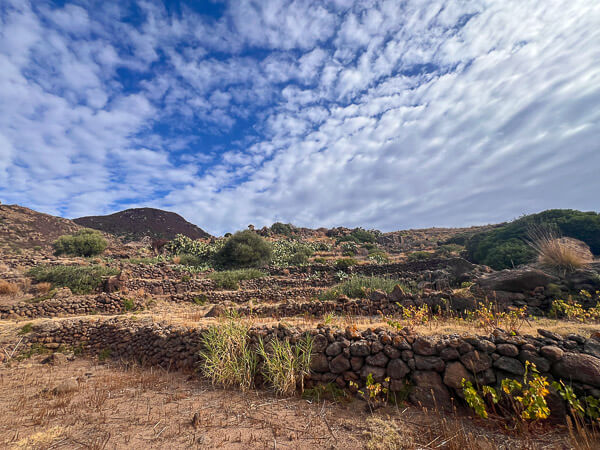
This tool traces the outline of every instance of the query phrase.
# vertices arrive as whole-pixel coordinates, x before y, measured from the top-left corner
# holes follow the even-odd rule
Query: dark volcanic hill
[[[125,241],[135,241],[147,236],[156,239],[173,239],[178,233],[194,239],[211,238],[210,234],[189,222],[179,215],[175,213],[152,208],[134,208],[103,216],[90,216],[73,219],[74,222],[85,227],[96,229],[119,236]]]

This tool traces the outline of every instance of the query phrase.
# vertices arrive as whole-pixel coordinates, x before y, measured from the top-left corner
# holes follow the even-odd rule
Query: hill
[[[42,213],[17,205],[6,205],[0,204],[0,248],[5,252],[11,253],[25,249],[36,249],[39,247],[45,249],[49,249],[53,241],[62,235],[71,233],[80,229],[80,226],[70,220]]]
[[[73,219],[76,224],[86,227],[95,229],[121,237],[125,241],[137,241],[147,236],[155,239],[173,239],[178,233],[193,239],[210,238],[210,234],[186,220],[176,213],[152,208],[132,208],[109,215],[101,216],[90,216]]]

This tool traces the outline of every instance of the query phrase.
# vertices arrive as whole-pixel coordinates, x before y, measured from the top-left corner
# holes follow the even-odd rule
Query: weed
[[[274,339],[265,344],[262,339],[259,339],[257,351],[262,359],[261,372],[264,378],[274,389],[277,394],[282,395],[291,395],[295,392],[298,385],[300,385],[300,390],[303,391],[304,383],[304,377],[310,373],[310,367],[312,348],[312,340],[311,336],[307,334],[304,339],[299,340],[293,347],[289,340],[284,340]]]
[[[17,285],[13,283],[4,280],[0,280],[0,295],[14,295],[18,293],[19,289]]]
[[[402,283],[398,280],[388,278],[376,277],[352,276],[344,282],[325,291],[319,297],[320,300],[336,300],[340,295],[345,295],[351,298],[366,298],[370,292],[377,290],[381,290],[387,293],[391,293],[395,286],[400,284],[403,290],[406,291],[411,290],[406,286],[401,284]]]
[[[100,361],[104,361],[110,358],[112,353],[111,349],[109,348],[105,348],[101,350],[98,355],[98,360]]]
[[[123,307],[125,311],[132,311],[135,307],[135,301],[132,299],[127,298],[123,298],[122,301]]]
[[[328,383],[326,384],[318,384],[311,388],[304,390],[302,397],[313,402],[319,403],[323,400],[329,400],[336,403],[347,401],[350,399],[350,395],[344,390],[334,383]]]
[[[194,296],[192,300],[196,305],[203,306],[208,302],[208,299],[206,295],[204,294],[202,294],[198,296]]]
[[[18,334],[20,335],[24,335],[29,333],[32,331],[33,327],[32,323],[28,323],[24,325],[23,325],[19,331]]]

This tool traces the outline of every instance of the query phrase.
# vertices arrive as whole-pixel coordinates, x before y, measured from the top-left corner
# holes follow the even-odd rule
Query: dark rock
[[[475,373],[481,372],[491,367],[492,363],[491,358],[486,354],[476,350],[468,353],[463,354],[460,359],[464,366],[470,370]]]
[[[386,345],[383,350],[383,351],[388,358],[393,359],[399,358],[401,355],[401,351],[391,345]]]
[[[543,329],[537,329],[538,333],[542,336],[559,342],[563,340],[562,336],[556,333]]]
[[[362,379],[366,379],[370,373],[372,375],[374,380],[378,382],[383,381],[385,377],[386,369],[382,367],[366,365],[364,365],[361,370],[360,374]]]
[[[445,361],[455,360],[459,358],[460,354],[456,348],[449,347],[445,347],[440,353],[440,357]]]
[[[344,355],[340,354],[331,360],[329,364],[330,369],[332,373],[343,373],[351,368],[350,362]]]
[[[385,367],[388,362],[389,358],[382,352],[377,353],[377,354],[366,357],[365,362],[369,365],[381,367]]]
[[[410,371],[408,366],[405,362],[400,359],[392,359],[387,366],[387,374],[390,378],[399,379],[406,377]]]
[[[503,356],[496,360],[492,365],[497,368],[513,374],[519,375],[523,375],[525,370],[524,365],[518,360],[507,356]]]
[[[339,355],[342,351],[343,347],[342,343],[336,341],[331,344],[326,348],[325,353],[329,356],[335,356]]]
[[[410,400],[415,404],[427,407],[436,407],[443,409],[450,409],[452,406],[451,398],[447,388],[443,383],[440,374],[434,371],[415,371],[412,375],[412,379],[414,386],[413,390],[409,395]]]
[[[518,347],[512,344],[508,344],[504,343],[505,344],[499,344],[496,349],[497,352],[502,355],[511,357],[515,357],[518,355],[519,351]]]
[[[584,352],[596,357],[596,358],[600,358],[600,341],[599,341],[595,339],[589,339],[585,341],[584,348]]]
[[[542,286],[546,287],[549,283],[557,281],[557,278],[545,273],[540,270],[527,267],[522,269],[504,270],[492,273],[478,280],[477,285],[484,290],[493,291],[503,291],[520,293],[533,291],[537,287]]]
[[[362,356],[362,357],[370,355],[370,349],[369,345],[367,341],[361,340],[362,341],[353,342],[350,346],[350,353],[354,356]]]
[[[552,362],[554,362],[558,361],[563,357],[564,353],[564,351],[560,348],[556,346],[545,346],[540,349],[540,354],[547,359]]]
[[[352,369],[352,370],[356,371],[360,370],[364,363],[364,359],[362,357],[354,356],[355,357],[351,357],[350,361]]]
[[[485,339],[481,339],[477,344],[477,348],[481,351],[485,352],[490,353],[494,352],[496,348],[495,344]]]
[[[311,360],[311,364],[310,368],[314,371],[320,373],[324,373],[329,371],[329,363],[327,357],[323,353],[319,353],[315,355],[314,354]]]
[[[428,337],[418,336],[412,346],[414,353],[425,356],[432,356],[436,354],[436,341],[432,338]]]
[[[327,347],[329,344],[327,337],[321,334],[317,334],[313,339],[312,347],[312,351],[315,353],[319,353],[324,352]]]
[[[548,360],[539,355],[535,352],[523,350],[521,350],[518,358],[523,364],[527,361],[534,363],[538,371],[542,373],[549,371],[551,366]]]
[[[459,391],[462,391],[462,380],[464,379],[473,383],[474,379],[473,375],[465,368],[463,364],[457,361],[453,361],[448,363],[445,371],[443,381],[446,385]]]
[[[558,378],[562,379],[566,382],[573,381],[600,387],[600,359],[590,355],[567,352],[560,361],[554,363],[552,373]]]
[[[442,372],[445,367],[445,363],[441,358],[434,356],[427,356],[415,355],[415,365],[417,370],[434,370],[438,372]]]

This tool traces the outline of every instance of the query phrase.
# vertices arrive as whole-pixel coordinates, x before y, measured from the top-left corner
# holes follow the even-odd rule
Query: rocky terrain
[[[314,230],[292,229],[292,238],[267,228],[257,231],[272,248],[271,260],[257,268],[230,271],[216,265],[214,256],[227,243],[227,239],[197,240],[179,237],[159,249],[150,246],[158,232],[182,232],[165,223],[163,215],[123,216],[102,226],[110,246],[94,257],[53,256],[52,241],[81,230],[81,223],[43,215],[22,207],[1,205],[5,228],[1,237],[6,248],[0,268],[0,356],[2,380],[13,380],[15,371],[42,370],[45,362],[66,368],[80,361],[111,362],[142,370],[189,374],[189,380],[205,382],[204,362],[208,336],[232,326],[242,327],[252,353],[264,342],[282,341],[297,346],[310,336],[310,367],[296,382],[299,391],[336,393],[331,406],[347,418],[370,410],[369,420],[398,421],[399,408],[433,408],[440,417],[439,435],[430,440],[461,436],[461,448],[481,448],[471,431],[446,431],[449,416],[455,425],[472,415],[462,381],[501,389],[502,380],[522,380],[532,363],[544,380],[565,382],[580,399],[600,398],[600,265],[584,242],[562,238],[570,247],[587,252],[584,265],[562,270],[536,262],[498,271],[468,260],[457,237],[474,236],[494,226],[451,230],[433,229],[381,234],[354,229]],[[573,442],[564,429],[570,408],[558,391],[551,389],[546,396],[550,417],[535,423],[554,433],[551,442],[533,442],[520,435],[506,448],[566,448]],[[56,392],[86,393],[90,388],[85,375],[76,376],[37,394],[49,408],[65,396]],[[326,425],[327,432],[347,441],[352,449],[372,444],[372,433],[394,433],[367,428],[361,437]],[[203,427],[195,416],[177,422],[188,443],[197,441],[194,433]],[[260,373],[250,382],[253,390],[260,393],[274,389]],[[72,445],[81,438],[63,428],[57,436],[48,438],[52,444],[64,439]],[[22,441],[0,425],[0,439],[5,446]],[[404,431],[416,440],[413,448],[429,448],[414,429]],[[474,431],[497,443],[499,430]],[[496,413],[494,420],[515,428],[514,419]],[[182,435],[173,431],[162,445],[167,447]],[[252,448],[249,434],[239,438]],[[124,369],[117,365],[108,370],[118,373]],[[36,423],[52,424],[50,416]],[[305,446],[294,436],[295,447]],[[351,420],[348,430],[360,426]],[[23,428],[34,424],[25,419]],[[135,237],[142,240],[122,243]]]

